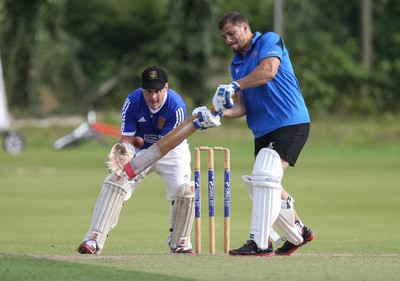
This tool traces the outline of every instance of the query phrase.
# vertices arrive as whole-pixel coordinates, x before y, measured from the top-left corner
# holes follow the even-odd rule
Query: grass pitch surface
[[[71,148],[56,151],[52,149],[52,142],[73,128],[46,128],[26,127],[21,130],[27,140],[27,148],[21,155],[13,156],[0,151],[0,280],[300,280],[396,280],[400,273],[400,247],[397,241],[400,226],[398,222],[400,190],[400,130],[396,122],[313,122],[310,139],[295,168],[288,168],[282,183],[293,195],[302,220],[317,233],[314,241],[298,250],[291,257],[253,258],[231,257],[223,254],[222,188],[219,193],[218,186],[222,186],[222,155],[215,154],[217,255],[207,254],[208,223],[206,190],[203,186],[202,209],[203,255],[168,255],[165,241],[169,226],[169,209],[163,184],[156,175],[149,175],[124,207],[118,225],[112,232],[101,255],[91,256],[79,255],[76,250],[89,225],[95,201],[107,172],[103,163],[114,141],[106,138],[103,145],[93,141]],[[253,148],[252,137],[247,129],[238,121],[225,123],[220,128],[197,132],[189,138],[192,150],[197,146],[222,146],[231,148],[231,248],[240,247],[248,237],[251,214],[251,203],[241,177],[251,173],[253,162]],[[205,154],[202,168],[204,184],[207,170]]]

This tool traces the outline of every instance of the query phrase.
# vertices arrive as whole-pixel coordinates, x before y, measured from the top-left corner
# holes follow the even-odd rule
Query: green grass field
[[[169,209],[163,184],[156,175],[150,175],[124,206],[117,228],[112,231],[101,256],[81,256],[75,251],[88,228],[94,204],[107,171],[104,167],[104,161],[114,141],[107,138],[103,144],[91,140],[75,147],[56,151],[52,149],[52,143],[59,137],[69,132],[72,128],[60,127],[49,128],[27,127],[21,129],[27,140],[27,148],[22,154],[15,156],[0,151],[0,280],[244,280],[396,280],[400,274],[399,216],[400,212],[400,128],[397,120],[381,121],[335,121],[313,122],[310,138],[296,166],[287,170],[283,183],[293,196],[302,219],[316,234],[315,240],[289,257],[255,258],[231,257],[223,254],[222,190],[217,191],[222,182],[222,157],[216,156],[216,203],[217,255],[207,254],[208,220],[205,188],[203,188],[203,255],[167,255],[166,237],[169,226]],[[253,146],[251,134],[239,120],[227,122],[220,128],[197,132],[188,139],[192,148],[202,145],[227,147],[231,149],[231,247],[240,247],[248,237],[251,214],[251,202],[241,178],[243,174],[251,174],[253,162]],[[205,160],[202,171],[206,171]]]

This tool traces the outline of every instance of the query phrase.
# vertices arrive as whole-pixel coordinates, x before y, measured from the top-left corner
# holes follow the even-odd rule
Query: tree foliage
[[[273,29],[273,15],[274,1],[190,0],[118,0],[114,1],[98,0],[0,0],[0,49],[10,110],[39,115],[65,111],[83,111],[89,102],[94,102],[98,108],[119,108],[127,94],[140,84],[140,73],[146,66],[159,65],[168,69],[171,87],[182,93],[190,107],[208,104],[216,86],[229,81],[228,67],[232,54],[221,38],[217,26],[218,21],[227,11],[238,10],[247,16],[254,31],[266,32]],[[283,0],[283,38],[288,49],[305,98],[313,116],[338,115],[397,114],[400,103],[399,87],[400,63],[398,56],[400,44],[400,20],[397,16],[400,11],[400,2],[393,0],[372,0],[373,54],[371,72],[362,67],[361,22],[361,1],[331,0]]]

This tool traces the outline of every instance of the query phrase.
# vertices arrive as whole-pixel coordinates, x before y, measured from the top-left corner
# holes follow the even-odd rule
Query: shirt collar
[[[259,31],[255,32],[253,37],[252,40],[252,44],[248,51],[246,53],[252,52],[253,46],[254,48],[255,43],[260,37],[262,35]],[[243,60],[243,58],[241,54],[239,53],[235,53],[233,60],[233,62],[242,62]]]

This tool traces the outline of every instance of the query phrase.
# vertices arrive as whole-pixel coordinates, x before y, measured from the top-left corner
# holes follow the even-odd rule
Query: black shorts
[[[302,149],[304,146],[308,138],[310,129],[310,123],[304,123],[300,124],[283,127],[269,133],[261,137],[255,139],[254,143],[255,155],[256,156],[262,148],[270,148],[275,150],[280,156],[284,160],[288,162],[290,166],[294,166]]]

